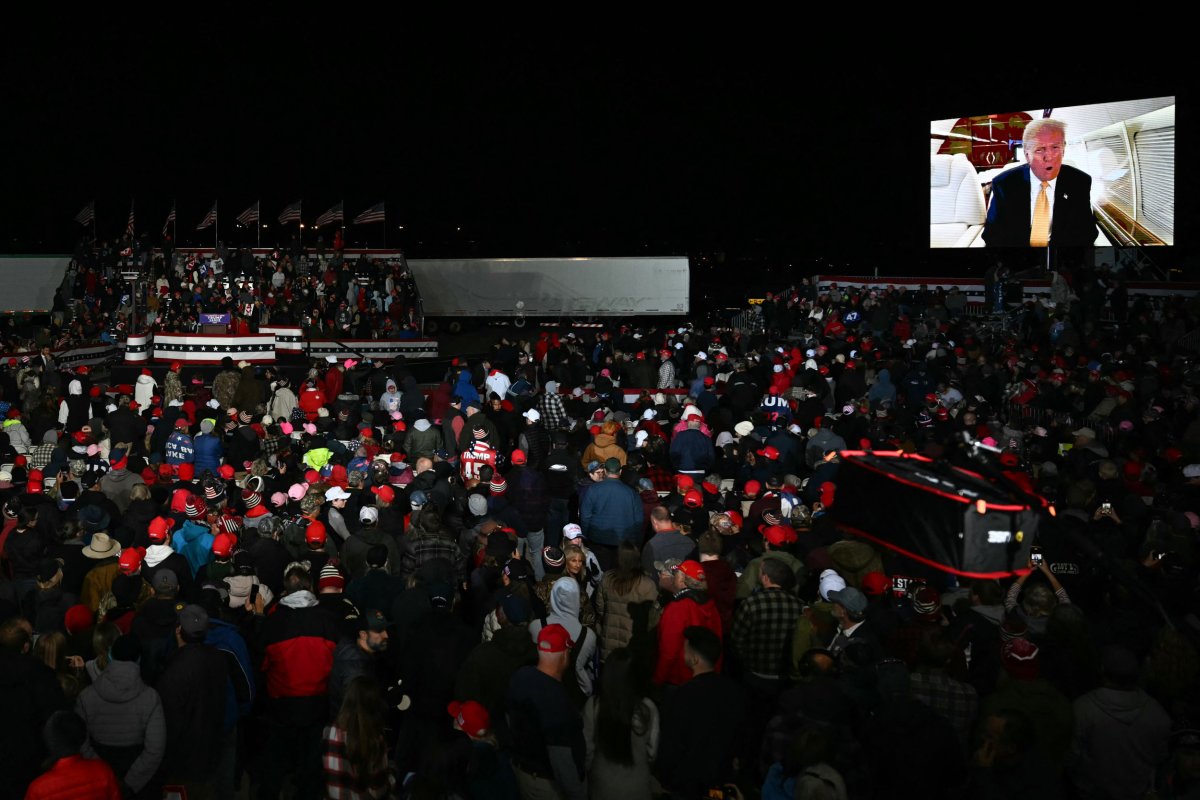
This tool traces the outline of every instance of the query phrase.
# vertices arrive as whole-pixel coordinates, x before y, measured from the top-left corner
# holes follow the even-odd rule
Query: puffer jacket
[[[206,469],[216,476],[224,451],[223,445],[219,437],[214,434],[206,434],[202,433],[193,438],[194,461],[195,475],[200,478]]]
[[[121,800],[122,795],[117,779],[112,770],[104,761],[74,755],[57,760],[52,768],[32,783],[25,796],[26,800],[67,800],[84,797],[108,800]]]
[[[20,419],[10,419],[3,423],[3,431],[8,434],[11,446],[15,449],[18,454],[28,454],[32,446],[31,438],[28,431],[25,427]]]
[[[277,386],[270,397],[268,411],[273,419],[279,419],[290,420],[293,411],[297,406],[297,396],[288,386]]]
[[[610,572],[602,579],[595,597],[596,610],[599,620],[601,659],[606,658],[608,654],[619,648],[629,646],[635,634],[633,617],[629,610],[631,605],[637,603],[649,603],[651,608],[648,620],[648,630],[656,626],[660,610],[658,603],[659,589],[652,579],[644,575],[638,577],[631,590],[623,594],[618,593],[614,587],[614,573]]]
[[[611,457],[618,459],[623,468],[626,463],[627,455],[625,450],[616,444],[615,436],[601,432],[596,434],[591,444],[586,448],[579,462],[586,467],[588,461],[595,460],[602,462]]]
[[[145,409],[150,407],[152,399],[158,384],[152,376],[144,375],[139,375],[135,383],[134,390],[134,399],[138,404],[140,408]]]
[[[848,586],[860,588],[862,579],[868,572],[883,571],[882,561],[877,551],[866,542],[846,540],[834,543],[827,548],[834,567],[845,580]]]
[[[85,721],[90,736],[82,751],[87,757],[97,757],[97,748],[142,748],[140,753],[121,779],[136,791],[140,791],[151,779],[160,766],[166,747],[165,720],[159,694],[143,682],[138,664],[130,661],[114,661],[108,665],[93,684],[82,692],[76,704],[76,711]]]

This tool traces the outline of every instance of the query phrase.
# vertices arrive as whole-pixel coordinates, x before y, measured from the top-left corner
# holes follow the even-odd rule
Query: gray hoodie
[[[580,622],[580,608],[581,604],[579,585],[575,578],[564,575],[553,583],[550,594],[550,607],[546,620],[533,620],[529,626],[529,631],[535,642],[543,625],[556,624],[562,625],[570,635],[573,642],[578,642],[581,636],[585,637],[576,660],[576,677],[580,687],[585,695],[590,696],[593,690],[592,659],[598,643],[596,634]]]
[[[142,681],[138,663],[128,661],[112,661],[100,674],[94,684],[83,691],[76,704],[76,711],[86,722],[89,738],[83,749],[83,754],[88,757],[98,757],[92,742],[111,747],[130,747],[141,745],[142,751],[122,779],[135,791],[140,791],[151,779],[160,766],[166,747],[165,721],[159,694]]]
[[[1074,729],[1070,758],[1072,779],[1083,798],[1124,798],[1141,797],[1154,786],[1155,770],[1167,759],[1171,720],[1158,702],[1140,689],[1099,688],[1079,697],[1074,704]]]

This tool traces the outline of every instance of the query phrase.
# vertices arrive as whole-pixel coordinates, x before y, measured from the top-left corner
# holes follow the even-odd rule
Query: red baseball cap
[[[862,589],[865,594],[875,596],[881,596],[887,593],[892,588],[892,582],[889,576],[879,571],[872,571],[867,573],[862,577],[861,584]]]
[[[762,532],[765,539],[774,546],[780,546],[796,542],[798,538],[796,532],[791,526],[787,525],[778,524],[766,527]]]
[[[743,493],[752,496],[757,496],[761,491],[761,485],[759,481],[755,480],[751,480],[746,482],[743,488]]]
[[[324,524],[318,520],[312,520],[305,530],[305,537],[306,543],[324,546],[327,538],[327,533]]]
[[[537,635],[537,647],[540,652],[557,653],[567,652],[573,647],[574,643],[566,629],[562,625],[555,623],[544,626]]]
[[[527,462],[527,457],[524,451],[517,449],[512,452],[510,459],[513,465],[525,465]]]
[[[148,528],[148,536],[151,542],[164,542],[168,537],[169,532],[174,524],[174,520],[158,516],[150,521]]]
[[[228,533],[222,533],[215,536],[212,546],[213,555],[218,558],[228,558],[231,554],[236,543],[236,539]]]
[[[698,490],[693,488],[687,491],[684,497],[684,505],[690,508],[697,508],[702,507],[704,502],[702,493]]]
[[[448,705],[447,709],[454,721],[455,726],[469,736],[476,738],[485,735],[490,729],[490,716],[486,708],[476,701],[469,700],[464,702],[453,701]]]
[[[177,473],[180,480],[185,481],[191,481],[194,477],[195,472],[193,463],[181,463],[177,469]]]
[[[131,547],[122,551],[119,561],[119,567],[122,572],[127,575],[131,575],[136,572],[141,566],[145,551],[142,547]]]
[[[697,580],[705,580],[705,572],[703,567],[698,561],[688,559],[680,563],[677,569],[688,577]]]
[[[395,491],[389,486],[383,485],[381,486],[375,486],[371,488],[371,492],[381,499],[383,502],[390,503],[394,502],[395,496]]]
[[[690,489],[695,485],[694,480],[691,476],[684,474],[679,474],[675,476],[675,483],[677,488],[685,491]]]
[[[757,451],[758,455],[770,460],[774,461],[779,459],[780,455],[779,451],[774,447],[769,445]]]

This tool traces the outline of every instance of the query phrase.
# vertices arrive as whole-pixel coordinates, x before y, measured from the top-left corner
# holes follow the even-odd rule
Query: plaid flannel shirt
[[[734,648],[746,670],[764,676],[779,676],[783,674],[783,666],[790,637],[803,608],[801,601],[791,592],[777,588],[760,588],[742,603],[735,615],[732,631],[732,641]]]
[[[910,688],[912,697],[927,706],[937,714],[947,720],[953,726],[961,741],[968,742],[971,734],[978,709],[978,698],[976,690],[973,686],[951,678],[942,670],[912,672],[910,676]]]
[[[395,797],[395,779],[385,757],[368,778],[363,789],[354,788],[363,783],[356,780],[352,766],[346,757],[347,741],[346,732],[334,726],[324,728],[322,736],[322,763],[325,775],[326,791],[325,797],[337,800],[369,800]]]

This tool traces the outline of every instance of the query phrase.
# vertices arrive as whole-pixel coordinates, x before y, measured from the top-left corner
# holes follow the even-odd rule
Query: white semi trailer
[[[573,319],[681,315],[689,313],[689,265],[687,257],[609,257],[599,258],[424,259],[411,259],[406,262],[415,280],[422,301],[427,331],[458,328],[464,318],[509,319],[521,326],[528,317]]]

